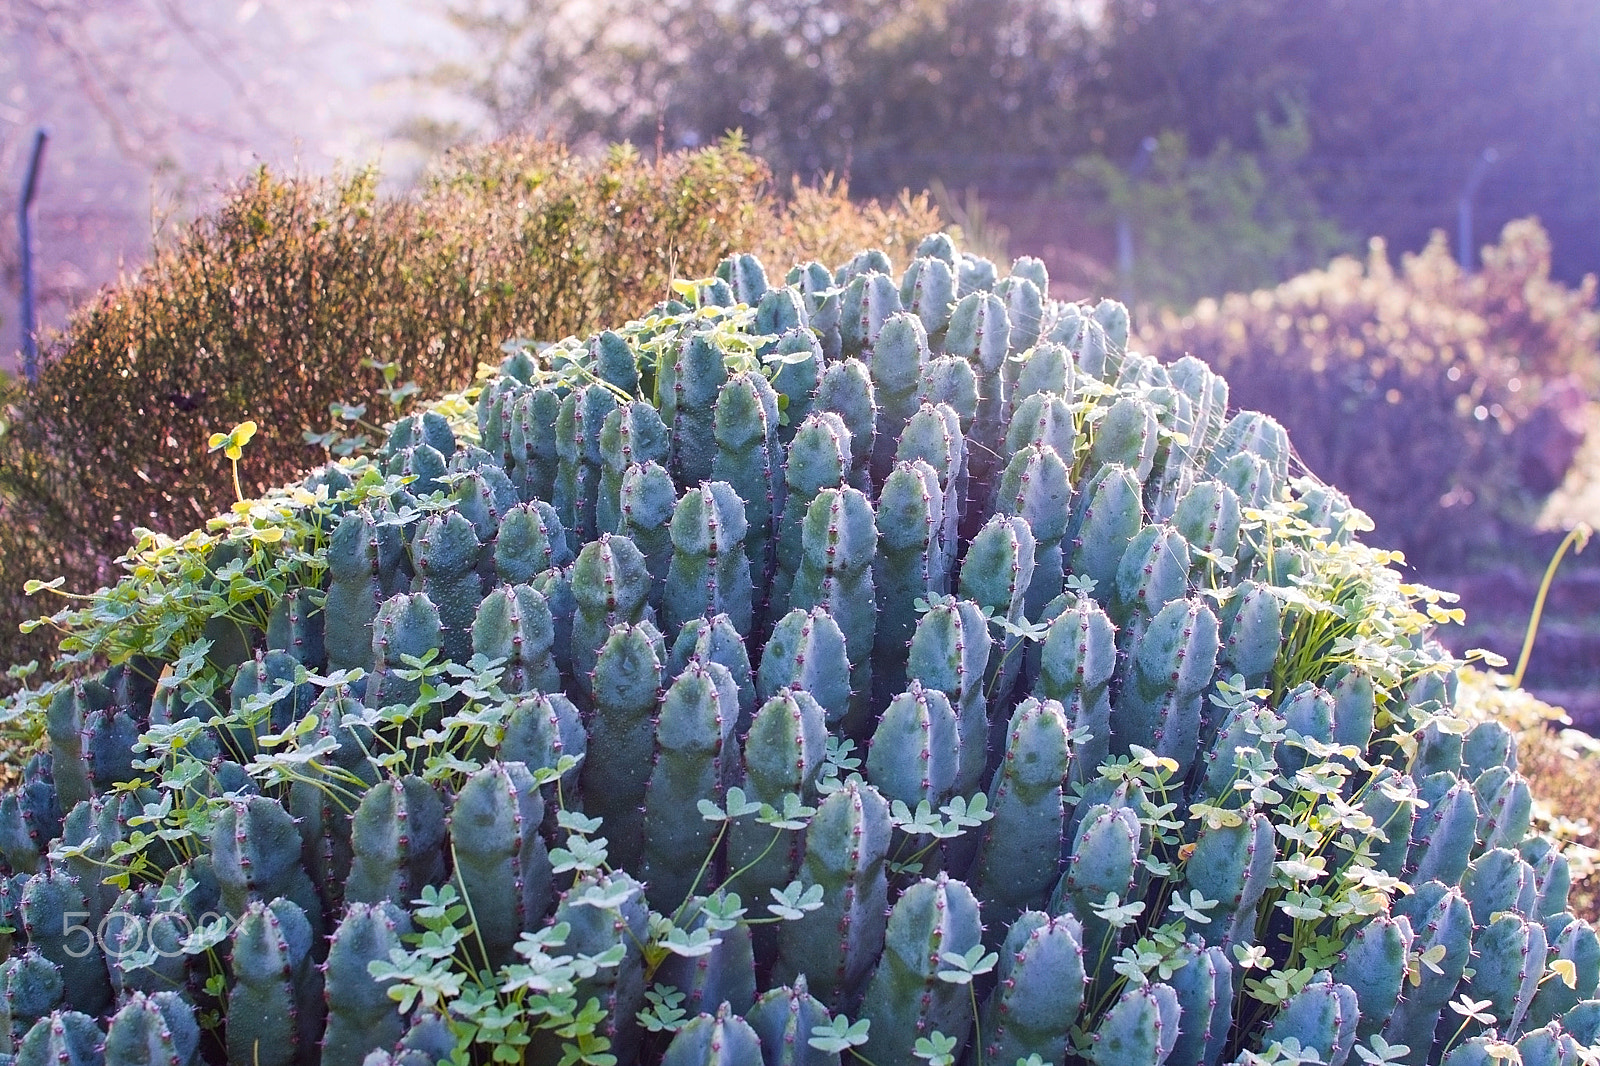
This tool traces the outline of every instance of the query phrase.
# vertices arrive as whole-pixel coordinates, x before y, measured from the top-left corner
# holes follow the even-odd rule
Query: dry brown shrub
[[[103,293],[76,314],[48,354],[37,386],[4,395],[7,429],[0,438],[0,643],[7,663],[43,656],[47,637],[18,638],[16,624],[42,611],[20,594],[24,580],[65,575],[71,588],[94,588],[140,526],[173,533],[195,526],[234,500],[229,469],[206,450],[207,436],[252,418],[263,427],[241,464],[247,493],[286,480],[324,457],[301,433],[328,429],[330,403],[368,403],[372,421],[394,414],[379,396],[385,363],[426,397],[460,387],[513,336],[551,341],[637,316],[669,295],[673,277],[706,276],[731,251],[756,248],[776,274],[805,259],[838,260],[842,249],[877,245],[900,258],[939,221],[924,197],[882,206],[852,204],[842,183],[775,196],[767,167],[736,142],[647,160],[626,145],[592,158],[540,140],[511,140],[449,153],[413,196],[381,196],[373,171],[326,179],[282,178],[262,169],[238,185],[221,209],[191,226],[135,278]]]
[[[1404,256],[1397,272],[1379,241],[1365,263],[1346,258],[1267,290],[1204,301],[1186,316],[1166,315],[1146,328],[1142,337],[1150,352],[1168,360],[1190,352],[1208,361],[1229,379],[1234,407],[1267,411],[1284,422],[1304,463],[1318,476],[1348,493],[1378,524],[1375,540],[1417,557],[1449,557],[1467,542],[1472,523],[1492,515],[1523,514],[1559,484],[1581,440],[1581,401],[1600,378],[1600,321],[1593,278],[1574,290],[1550,278],[1550,243],[1536,221],[1508,225],[1499,243],[1485,251],[1483,270],[1463,276],[1440,237],[1421,254]]]

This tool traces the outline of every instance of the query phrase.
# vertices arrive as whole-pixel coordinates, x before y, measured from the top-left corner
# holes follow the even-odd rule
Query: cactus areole
[[[545,347],[514,343],[476,386],[399,420],[382,449],[328,466],[180,541],[145,538],[124,581],[55,616],[71,660],[113,662],[100,677],[42,683],[11,700],[47,739],[0,805],[0,906],[9,935],[0,1054],[22,1066],[519,1063],[1218,1066],[1224,1063],[1592,1063],[1600,1028],[1600,938],[1568,909],[1569,862],[1538,827],[1510,732],[1465,721],[1454,707],[1457,664],[1430,637],[1438,596],[1402,582],[1341,494],[1295,471],[1288,437],[1270,417],[1228,411],[1226,382],[1193,358],[1164,365],[1130,350],[1125,308],[1053,302],[1036,259],[1003,272],[936,234],[899,273],[881,252],[793,268],[779,284],[751,256],[734,256],[638,321]]]

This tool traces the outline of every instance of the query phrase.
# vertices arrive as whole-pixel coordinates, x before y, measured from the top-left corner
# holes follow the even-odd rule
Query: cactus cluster
[[[1454,663],[1427,637],[1429,604],[1351,537],[1361,518],[1337,492],[1293,473],[1288,437],[1269,417],[1228,411],[1228,385],[1195,359],[1163,365],[1129,350],[1125,308],[1052,303],[1043,265],[1019,259],[1007,276],[936,235],[898,278],[881,252],[794,268],[780,286],[746,255],[624,328],[509,356],[475,391],[398,421],[380,454],[320,470],[295,492],[293,536],[266,535],[261,513],[200,549],[221,610],[187,641],[51,690],[44,749],[0,802],[0,901],[12,929],[0,1040],[17,1063],[417,1065],[454,1061],[711,1064],[947,1063],[1220,1066],[1224,1063],[1578,1063],[1600,1042],[1600,937],[1567,907],[1568,861],[1538,833],[1510,731],[1453,714]],[[298,551],[301,584],[250,583],[246,562]]]

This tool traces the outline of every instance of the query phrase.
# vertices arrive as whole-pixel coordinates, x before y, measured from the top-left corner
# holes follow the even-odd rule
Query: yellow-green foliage
[[[176,532],[228,506],[235,494],[230,478],[206,453],[207,436],[250,418],[272,428],[241,469],[247,491],[286,480],[325,455],[301,442],[301,432],[328,430],[330,403],[370,404],[369,421],[381,423],[396,413],[380,395],[387,363],[396,382],[414,382],[423,396],[466,385],[480,362],[497,362],[506,337],[555,340],[629,319],[669,295],[672,277],[705,275],[733,248],[755,248],[776,270],[809,258],[837,259],[840,248],[879,245],[903,261],[914,241],[940,223],[925,196],[882,207],[852,205],[842,184],[776,196],[766,166],[736,143],[651,160],[624,146],[595,159],[547,142],[513,139],[445,156],[415,196],[382,196],[371,170],[338,179],[287,179],[261,170],[240,184],[218,212],[193,224],[134,280],[104,292],[76,315],[48,353],[37,389],[5,395],[7,430],[0,434],[0,647],[7,661],[24,661],[43,652],[42,636],[18,643],[17,623],[40,612],[19,593],[26,578],[66,574],[69,587],[85,588],[111,578],[110,562],[140,526]]]
[[[1549,278],[1550,242],[1536,221],[1508,225],[1498,244],[1485,249],[1482,270],[1464,277],[1440,236],[1421,254],[1404,256],[1396,271],[1381,242],[1374,242],[1367,263],[1345,258],[1268,290],[1201,302],[1188,316],[1169,315],[1147,327],[1143,339],[1151,353],[1168,360],[1189,352],[1208,361],[1229,379],[1235,407],[1265,410],[1286,424],[1306,467],[1348,493],[1377,522],[1376,542],[1398,545],[1414,556],[1458,548],[1467,526],[1463,507],[1478,501],[1500,511],[1554,489],[1580,440],[1566,424],[1567,409],[1600,375],[1600,323],[1593,277],[1575,290]]]

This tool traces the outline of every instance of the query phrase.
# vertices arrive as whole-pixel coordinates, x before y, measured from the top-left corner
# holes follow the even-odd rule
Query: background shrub
[[[1420,254],[1404,256],[1396,272],[1381,241],[1374,241],[1366,264],[1346,257],[1268,290],[1200,302],[1190,315],[1165,315],[1145,328],[1143,339],[1151,353],[1166,361],[1191,352],[1227,375],[1237,407],[1262,409],[1286,423],[1306,468],[1346,490],[1377,522],[1376,541],[1404,549],[1416,561],[1445,557],[1491,526],[1483,520],[1522,511],[1558,486],[1582,438],[1579,412],[1600,371],[1600,323],[1593,277],[1575,290],[1549,278],[1550,242],[1536,221],[1508,225],[1476,274],[1462,275],[1440,235]]]
[[[798,260],[840,258],[841,249],[878,245],[903,261],[915,240],[940,225],[928,199],[905,196],[891,206],[853,205],[842,182],[775,196],[767,168],[735,139],[713,148],[646,159],[625,145],[600,158],[579,156],[554,143],[523,139],[464,149],[446,155],[414,197],[381,196],[371,169],[338,179],[286,178],[261,170],[240,184],[219,212],[194,224],[135,280],[104,292],[75,316],[47,357],[37,388],[6,393],[6,431],[0,441],[0,648],[8,661],[23,662],[44,652],[43,634],[17,645],[16,624],[40,612],[20,594],[27,578],[66,575],[69,587],[91,588],[110,577],[109,562],[131,541],[136,526],[174,532],[227,508],[234,495],[228,469],[205,452],[207,436],[250,418],[272,428],[242,466],[247,491],[283,481],[324,456],[301,442],[301,432],[328,429],[330,403],[367,404],[372,423],[393,417],[382,393],[388,384],[414,382],[423,396],[465,385],[481,361],[499,361],[498,345],[509,336],[554,340],[634,317],[668,295],[672,277],[705,275],[734,247],[755,248],[777,271]]]

